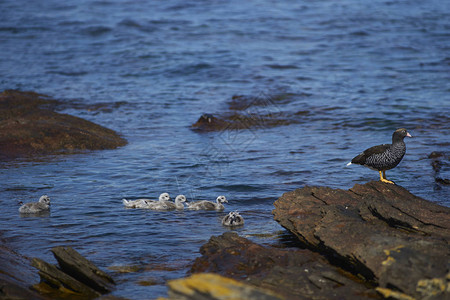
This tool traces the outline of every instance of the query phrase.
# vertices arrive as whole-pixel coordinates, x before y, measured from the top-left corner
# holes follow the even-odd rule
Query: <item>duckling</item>
[[[231,227],[244,225],[244,220],[242,216],[236,211],[232,211],[234,212],[231,212],[222,219],[222,225]]]
[[[134,200],[130,200],[122,199],[123,205],[127,208],[147,208],[151,204],[157,203],[159,201],[169,201],[170,199],[169,193],[163,193],[159,195],[159,200],[141,199]]]
[[[19,212],[22,213],[33,213],[48,212],[50,209],[50,197],[46,195],[42,195],[44,196],[41,196],[38,202],[33,202],[24,204],[19,208]]]
[[[216,203],[210,201],[204,200],[191,203],[187,204],[189,209],[194,210],[216,210],[220,211],[224,210],[225,206],[221,203],[228,203],[228,202],[225,196],[218,196],[216,200]]]
[[[145,208],[148,208],[154,210],[172,210],[176,209],[179,210],[184,209],[184,202],[186,202],[186,197],[183,195],[179,195],[175,198],[175,202],[167,201],[160,201],[150,204]]]

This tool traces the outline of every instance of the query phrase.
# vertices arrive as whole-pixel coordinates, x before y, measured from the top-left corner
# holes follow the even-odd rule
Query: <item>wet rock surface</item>
[[[438,189],[442,188],[438,185],[450,185],[450,179],[446,178],[443,178],[441,174],[443,169],[445,170],[445,171],[449,169],[450,165],[450,160],[446,153],[442,152],[432,152],[428,157],[431,161],[431,165],[433,169],[436,184],[436,188]]]
[[[75,299],[93,299],[99,297],[100,295],[109,293],[114,290],[114,281],[109,275],[99,269],[92,263],[72,248],[68,247],[56,247],[51,250],[59,264],[59,267],[55,266],[37,258],[32,258],[32,265],[40,271],[38,273],[41,278],[41,282],[33,286],[33,289],[37,291],[41,294],[46,295],[51,298],[65,298],[69,297]]]
[[[228,232],[220,236],[213,236],[200,250],[202,257],[196,259],[191,269],[191,273],[213,272],[255,286],[269,290],[287,299],[373,299],[379,298],[373,289],[364,285],[355,277],[329,264],[327,260],[319,254],[306,249],[283,249],[258,245],[232,232]]]
[[[35,292],[29,289],[30,282],[34,282],[39,279],[34,268],[31,267],[27,258],[20,255],[3,245],[5,241],[1,240],[0,251],[0,299],[46,299]]]
[[[289,110],[281,110],[282,105],[290,102],[295,96],[299,97],[299,95],[285,94],[277,95],[260,95],[256,96],[236,95],[229,99],[226,104],[228,109],[220,113],[210,114],[203,114],[191,127],[193,130],[201,132],[214,131],[235,130],[267,128],[299,123],[302,122],[302,116],[309,114],[309,111],[293,112]]]
[[[168,283],[169,291],[168,290],[169,298],[166,299],[181,300],[193,300],[236,299],[259,300],[280,300],[284,298],[270,291],[259,288],[228,278],[216,274],[206,273],[199,274],[196,274],[184,279],[173,280]]]
[[[80,150],[90,150],[113,149],[126,144],[126,140],[114,131],[91,122],[74,116],[55,112],[56,108],[67,105],[60,101],[32,92],[23,92],[12,90],[8,90],[0,93],[0,159],[14,158],[22,155],[65,153]]]
[[[275,203],[274,217],[281,225],[294,234],[305,247],[326,257],[333,263],[374,285],[382,295],[396,298],[409,297],[420,299],[443,299],[450,296],[448,283],[450,255],[450,209],[430,202],[413,195],[400,186],[378,182],[372,182],[362,185],[357,184],[349,190],[332,189],[325,187],[307,187],[283,194]]]

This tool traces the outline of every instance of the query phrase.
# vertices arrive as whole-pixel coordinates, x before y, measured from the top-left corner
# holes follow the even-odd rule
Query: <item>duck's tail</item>
[[[130,201],[126,200],[127,199],[122,199],[122,201],[125,207],[131,207]]]

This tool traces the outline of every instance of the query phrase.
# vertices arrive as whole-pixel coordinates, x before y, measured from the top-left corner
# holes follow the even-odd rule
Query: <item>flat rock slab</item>
[[[71,151],[112,149],[126,145],[127,141],[114,131],[91,122],[74,116],[58,113],[54,111],[62,102],[37,93],[10,90],[0,93],[0,158],[12,158],[24,155],[66,153]]]
[[[32,261],[32,265],[39,270],[39,275],[42,281],[32,287],[40,293],[51,298],[55,298],[90,299],[96,298],[104,294],[110,293],[114,288],[114,281],[109,275],[99,269],[92,263],[72,248],[68,247],[53,247],[52,251],[60,267],[48,263],[35,257]]]
[[[304,246],[327,257],[333,263],[377,286],[380,293],[386,296],[390,290],[394,295],[402,295],[419,299],[443,299],[449,296],[450,289],[448,283],[450,256],[449,242],[450,238],[450,209],[416,197],[400,186],[378,182],[370,182],[363,185],[358,184],[348,191],[323,187],[307,187],[283,194],[275,203],[274,218],[284,227],[294,234]]]
[[[283,249],[263,246],[254,243],[247,239],[240,237],[235,232],[229,232],[217,237],[213,236],[200,250],[202,256],[196,259],[191,269],[191,273],[213,272],[261,288],[269,290],[286,299],[375,299],[380,298],[373,289],[365,286],[354,277],[329,264],[327,260],[318,254],[306,249]]]
[[[62,247],[55,247],[51,250],[59,264],[61,270],[73,277],[78,279],[81,282],[102,294],[111,292],[114,288],[114,281],[110,276],[98,268],[91,262],[85,258],[75,250],[73,248],[60,246]]]
[[[54,289],[62,292],[66,291],[68,295],[69,294],[74,294],[72,295],[90,299],[99,297],[101,294],[92,289],[74,278],[68,275],[59,269],[55,266],[37,258],[33,258],[32,265],[38,269],[40,276],[43,281]],[[34,289],[41,292],[43,292],[42,285],[35,285]]]
[[[178,300],[210,300],[233,299],[262,300],[282,300],[284,298],[272,292],[259,288],[228,278],[216,274],[206,273],[201,273],[199,274],[195,274],[187,278],[174,280],[168,282],[169,292],[168,290],[169,299]]]

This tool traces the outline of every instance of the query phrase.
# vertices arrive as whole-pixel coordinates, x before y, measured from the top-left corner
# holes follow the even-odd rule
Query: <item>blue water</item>
[[[37,91],[78,105],[61,111],[82,117],[118,131],[130,142],[120,149],[0,163],[0,229],[3,237],[18,253],[55,262],[49,250],[53,246],[70,245],[111,273],[118,283],[115,295],[135,299],[151,299],[166,294],[165,281],[185,276],[201,245],[212,235],[218,235],[228,230],[220,225],[220,217],[230,210],[240,210],[247,224],[236,232],[262,244],[278,243],[283,230],[272,218],[273,202],[283,193],[309,184],[347,189],[356,184],[378,179],[377,172],[358,166],[344,167],[349,160],[369,146],[390,142],[392,131],[405,126],[414,137],[406,140],[407,154],[397,168],[387,172],[387,177],[417,195],[450,207],[449,186],[436,185],[429,155],[433,150],[450,154],[450,2],[438,0],[422,1],[255,1],[40,1],[2,0],[0,6],[0,90],[13,89]],[[259,126],[250,130],[198,133],[188,128],[204,113],[220,114],[228,111],[228,103],[234,95],[255,96],[266,100],[260,110],[294,116],[296,122],[287,126]],[[189,200],[214,199],[223,193],[230,200],[225,212],[162,212],[123,209],[121,198],[156,197],[167,190],[173,196],[183,192]],[[52,198],[52,213],[45,217],[19,217],[18,201],[36,201],[44,193]],[[449,158],[444,158],[440,178],[450,178]]]

